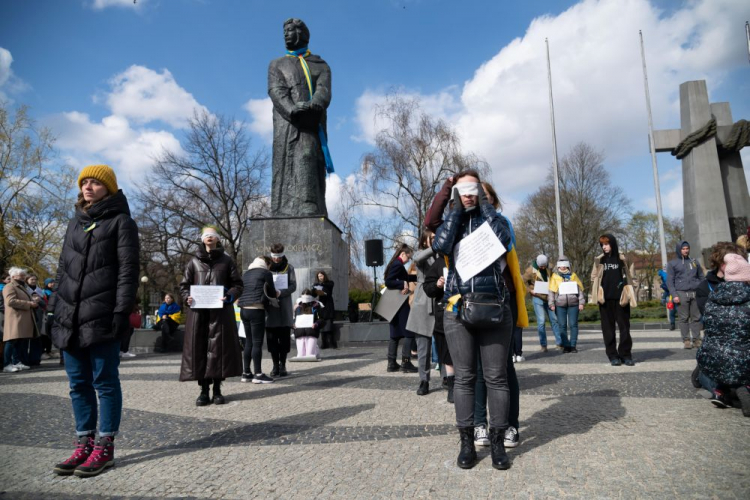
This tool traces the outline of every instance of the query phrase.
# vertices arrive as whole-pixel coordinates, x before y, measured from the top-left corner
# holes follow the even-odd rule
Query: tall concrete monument
[[[747,123],[743,121],[733,124],[729,102],[709,103],[706,81],[687,81],[680,86],[681,129],[654,131],[654,144],[656,152],[670,152],[682,160],[683,195],[685,238],[691,245],[691,254],[705,256],[705,251],[719,241],[735,241],[739,235],[745,234],[750,223],[750,195],[739,151],[747,142]]]
[[[284,24],[285,55],[270,62],[268,73],[268,92],[273,105],[273,123],[274,127],[272,171],[271,218],[255,218],[250,221],[243,245],[243,258],[245,266],[259,255],[268,255],[271,244],[280,243],[284,245],[287,258],[296,269],[297,287],[293,300],[305,289],[311,287],[318,271],[323,269],[334,282],[334,302],[336,310],[346,310],[348,302],[348,282],[349,254],[340,229],[328,219],[325,197],[326,173],[333,172],[326,134],[326,110],[331,100],[331,72],[327,63],[319,56],[311,54],[308,48],[310,33],[305,23],[298,19],[288,19]]]

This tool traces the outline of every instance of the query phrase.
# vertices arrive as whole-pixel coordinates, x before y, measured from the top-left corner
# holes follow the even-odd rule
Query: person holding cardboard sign
[[[293,325],[293,311],[291,295],[296,292],[297,284],[295,270],[284,254],[284,246],[279,243],[271,245],[271,262],[269,269],[273,276],[274,286],[279,293],[278,297],[279,307],[271,307],[266,309],[266,321],[265,325],[268,351],[271,355],[273,362],[273,368],[271,372],[271,377],[284,376],[288,375],[286,368],[287,355],[290,351],[291,337],[291,329]]]
[[[201,242],[196,249],[194,257],[188,262],[180,288],[182,299],[188,305],[180,377],[180,381],[197,381],[202,389],[196,401],[196,406],[205,406],[211,404],[225,404],[225,399],[221,392],[221,383],[224,379],[241,375],[242,369],[239,340],[233,304],[243,291],[243,282],[233,259],[225,253],[217,229],[211,226],[205,226],[201,232]],[[196,302],[189,292],[195,286],[220,286],[225,289],[222,308],[198,308]],[[209,397],[210,386],[213,381],[213,397]]]
[[[579,312],[583,310],[586,300],[582,283],[578,276],[572,272],[569,259],[562,255],[556,264],[557,272],[552,275],[549,284],[548,305],[550,310],[555,312],[558,320],[560,336],[564,353],[577,353],[578,323]],[[570,326],[570,338],[568,338],[567,331]]]
[[[387,372],[401,371],[405,373],[418,373],[418,368],[411,363],[411,341],[414,337],[414,332],[409,331],[406,327],[410,312],[410,307],[408,300],[404,300],[397,312],[390,322],[390,337],[387,355],[388,360]],[[401,244],[386,267],[385,274],[385,282],[387,289],[397,291],[403,295],[409,295],[410,291],[409,284],[417,281],[417,276],[407,272],[405,265],[412,257],[413,251],[407,244]],[[402,338],[406,338],[402,350],[402,365],[398,364],[396,360],[399,342]]]
[[[462,276],[456,269],[457,245],[487,222],[502,246],[508,249],[512,244],[508,223],[489,202],[480,182],[479,174],[473,170],[466,170],[456,175],[453,191],[453,203],[449,208],[444,222],[437,230],[432,249],[448,257],[449,270],[445,288],[447,306],[444,312],[444,328],[455,370],[454,395],[457,425],[461,441],[457,464],[461,468],[470,469],[478,462],[474,440],[474,400],[477,371],[476,353],[478,348],[482,361],[482,369],[488,391],[488,404],[490,411],[490,437],[492,466],[497,469],[508,469],[511,465],[504,446],[505,433],[508,427],[509,395],[507,368],[513,323],[509,300],[510,296],[506,288],[499,258],[470,278]],[[468,299],[481,296],[484,301],[472,302]]]
[[[297,300],[297,305],[294,312],[294,324],[295,340],[297,348],[297,356],[291,361],[313,361],[320,360],[320,356],[317,341],[324,322],[320,317],[320,313],[324,308],[321,303],[317,301],[310,289],[305,289]]]
[[[547,335],[545,327],[545,323],[548,317],[555,339],[556,348],[563,350],[560,336],[559,327],[555,313],[549,309],[548,304],[549,283],[550,273],[548,269],[548,259],[546,255],[540,253],[526,270],[524,274],[524,279],[527,286],[527,292],[531,296],[537,323],[537,328],[541,352],[548,352],[547,341]]]

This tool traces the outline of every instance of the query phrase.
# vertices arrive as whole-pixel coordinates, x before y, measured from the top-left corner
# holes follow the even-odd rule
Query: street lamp
[[[147,276],[143,276],[140,280],[143,286],[142,297],[142,327],[146,329],[146,323],[148,303],[147,292],[146,288],[149,280]]]

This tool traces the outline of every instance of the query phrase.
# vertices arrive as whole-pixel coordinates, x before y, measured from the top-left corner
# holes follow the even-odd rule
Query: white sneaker
[[[477,426],[474,430],[474,444],[477,446],[490,446],[490,440],[489,440],[486,428],[483,426]]]
[[[30,366],[28,366],[19,362],[14,366],[16,367],[20,370],[30,370]]]
[[[120,355],[121,358],[131,358],[136,357],[136,354],[128,352],[121,352]]]
[[[11,364],[7,364],[3,369],[3,372],[6,373],[14,373],[20,371],[20,370],[21,369],[16,366]]]
[[[518,432],[516,428],[512,426],[509,426],[505,433],[504,438],[504,446],[507,448],[514,448],[518,446],[520,442],[520,437]]]
[[[525,361],[525,359],[522,355],[520,356],[516,356],[515,362],[521,362]]]

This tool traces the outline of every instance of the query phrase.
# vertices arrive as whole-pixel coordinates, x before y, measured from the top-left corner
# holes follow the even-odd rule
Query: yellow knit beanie
[[[84,168],[81,172],[78,178],[78,185],[80,190],[83,180],[87,178],[93,178],[103,183],[111,195],[116,194],[119,190],[115,173],[108,165],[91,165]]]

